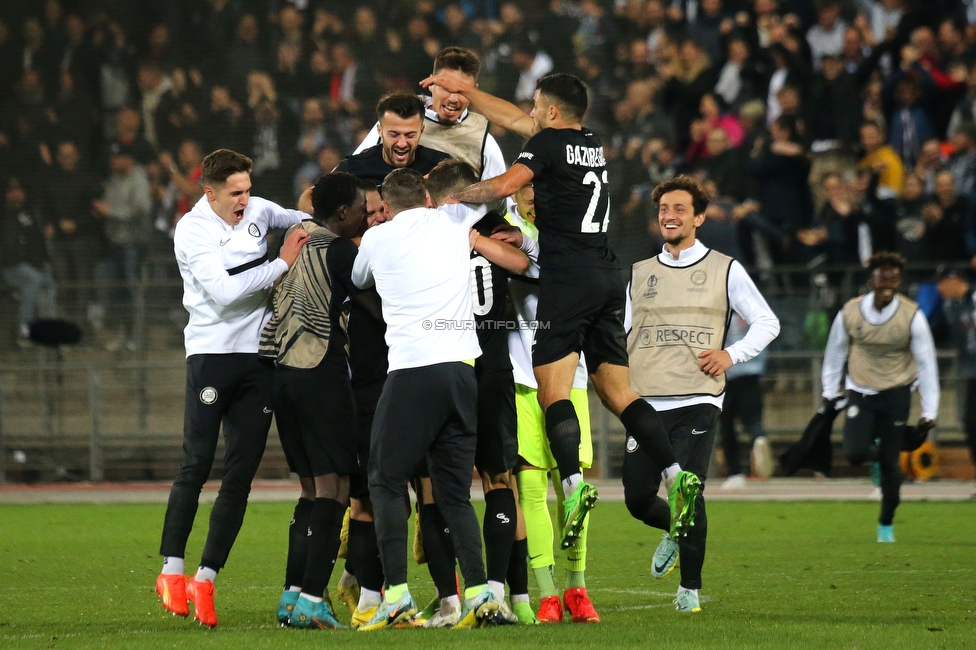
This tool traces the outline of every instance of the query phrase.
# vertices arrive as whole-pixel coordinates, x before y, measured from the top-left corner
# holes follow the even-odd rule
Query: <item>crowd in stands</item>
[[[374,106],[383,93],[400,87],[418,90],[438,49],[451,44],[471,48],[482,57],[481,88],[530,108],[535,81],[551,71],[576,73],[593,91],[587,125],[602,137],[613,183],[611,242],[626,265],[660,248],[649,190],[677,171],[701,174],[715,197],[700,235],[707,244],[761,269],[780,264],[859,264],[874,250],[897,250],[913,261],[976,263],[976,1],[960,0],[368,0],[348,4],[329,0],[4,0],[0,5],[0,184],[5,192],[0,268],[50,268],[58,283],[107,278],[134,280],[146,256],[170,254],[173,225],[198,198],[202,155],[223,146],[253,157],[255,193],[285,205],[355,148],[375,120]],[[98,322],[110,298],[100,289],[58,298]],[[521,147],[522,139],[497,129],[494,133],[510,163]],[[46,246],[17,245],[31,228]]]

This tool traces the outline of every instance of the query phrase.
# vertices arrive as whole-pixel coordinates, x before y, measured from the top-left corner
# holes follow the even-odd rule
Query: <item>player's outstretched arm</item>
[[[451,197],[459,202],[480,204],[493,202],[510,196],[533,180],[534,172],[523,164],[516,163],[504,173],[499,176],[471,185],[454,193]]]
[[[419,84],[423,87],[428,88],[432,85],[437,85],[448,92],[461,94],[468,98],[475,107],[491,122],[529,138],[537,132],[536,124],[532,118],[515,105],[507,101],[480,90],[476,84],[471,83],[470,79],[453,70],[444,70],[439,73],[426,78]]]

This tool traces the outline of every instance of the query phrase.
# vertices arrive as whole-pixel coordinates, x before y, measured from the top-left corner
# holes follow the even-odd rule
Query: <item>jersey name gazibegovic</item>
[[[619,264],[608,243],[610,186],[602,142],[588,129],[557,129],[547,128],[534,135],[526,144],[515,162],[524,165],[533,171],[537,226],[540,236],[540,266],[543,270],[581,266],[618,269]]]

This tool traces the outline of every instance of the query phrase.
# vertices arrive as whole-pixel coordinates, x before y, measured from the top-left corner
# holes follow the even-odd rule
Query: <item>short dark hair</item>
[[[244,155],[228,149],[218,149],[207,155],[202,162],[202,174],[201,178],[203,185],[218,185],[224,183],[230,175],[243,172],[250,174],[252,167],[252,160]]]
[[[883,267],[888,267],[895,268],[902,272],[906,263],[906,258],[896,252],[888,251],[880,251],[871,255],[867,262],[867,267],[870,272]]]
[[[479,179],[476,171],[471,165],[457,158],[451,158],[440,161],[427,175],[427,187],[433,201],[439,204],[452,193],[457,190],[476,183]]]
[[[403,90],[397,90],[384,95],[377,104],[376,109],[377,120],[380,120],[386,112],[391,112],[403,119],[409,118],[418,115],[423,115],[425,108],[423,101],[416,95],[410,92]]]
[[[543,77],[536,83],[536,89],[555,103],[566,116],[582,120],[588,106],[588,95],[586,87],[582,81],[575,76],[563,73],[554,73]]]
[[[357,177],[358,184],[359,188],[365,192],[372,191],[380,192],[380,186],[373,181],[362,177]]]
[[[444,48],[435,56],[434,60],[433,71],[435,74],[443,70],[457,70],[476,79],[480,73],[481,63],[480,59],[474,51],[468,49],[455,46],[449,46]]]
[[[347,172],[339,171],[323,175],[313,186],[311,197],[314,215],[317,220],[328,220],[335,216],[341,209],[350,207],[364,192],[357,177]]]
[[[387,175],[382,184],[381,191],[384,201],[390,206],[390,210],[393,214],[403,210],[424,206],[427,192],[425,180],[419,172],[408,168],[399,168]]]
[[[652,192],[651,198],[654,205],[658,206],[663,195],[669,192],[680,190],[686,191],[691,195],[693,208],[696,215],[704,213],[708,206],[710,198],[702,183],[694,177],[685,174],[681,174],[659,184]]]

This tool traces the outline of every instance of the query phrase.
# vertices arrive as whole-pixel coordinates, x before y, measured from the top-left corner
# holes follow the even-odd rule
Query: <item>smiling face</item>
[[[470,105],[470,100],[457,93],[449,93],[437,85],[430,85],[432,100],[432,109],[437,113],[439,122],[446,125],[451,125],[457,122],[463,112]],[[462,73],[458,71],[451,71],[473,86],[476,86],[474,77]]]
[[[395,168],[405,168],[413,162],[423,129],[423,115],[419,114],[408,118],[403,118],[392,112],[386,111],[380,119],[378,127],[381,139],[383,159]]]
[[[694,241],[697,228],[703,223],[705,218],[705,214],[695,215],[692,195],[686,190],[673,190],[662,195],[659,202],[658,213],[658,219],[662,236],[666,244],[679,250],[689,247]]]
[[[211,207],[218,216],[231,226],[236,226],[242,221],[245,209],[249,201],[251,190],[251,182],[249,172],[238,172],[230,175],[223,184],[209,185],[205,186],[204,190]]]
[[[874,291],[874,302],[875,306],[879,311],[891,303],[897,292],[901,284],[902,276],[901,270],[897,267],[893,266],[882,266],[873,270],[868,282],[868,287]]]
[[[365,227],[369,228],[386,222],[387,216],[383,209],[383,203],[380,194],[378,190],[369,190],[365,192],[366,202],[366,216]]]

